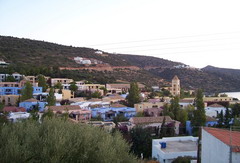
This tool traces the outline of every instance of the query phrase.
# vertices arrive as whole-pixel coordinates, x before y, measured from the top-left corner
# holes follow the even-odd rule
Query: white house
[[[219,112],[223,111],[223,115],[225,115],[226,109],[224,106],[220,105],[215,103],[215,104],[210,105],[205,108],[205,113],[207,116],[216,118],[218,113],[221,113]]]
[[[179,157],[189,156],[193,158],[197,158],[197,155],[198,137],[186,136],[182,137],[173,137],[158,139],[153,139],[152,142],[152,158],[156,158],[160,163],[170,163],[175,159]]]
[[[7,117],[10,121],[15,122],[16,122],[20,120],[26,119],[30,117],[30,113],[24,112],[13,112],[9,113],[8,117]]]
[[[202,163],[227,163],[229,162],[234,163],[239,163],[240,161],[240,132],[236,131],[231,131],[223,129],[205,127],[205,128],[202,129],[202,146],[201,157]]]

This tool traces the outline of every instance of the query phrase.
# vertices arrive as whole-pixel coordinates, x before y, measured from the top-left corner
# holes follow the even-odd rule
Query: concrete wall
[[[202,163],[227,163],[229,162],[230,150],[229,146],[225,144],[221,141],[207,132],[208,131],[202,130],[202,159]]]
[[[175,159],[180,156],[184,157],[185,156],[197,157],[197,151],[179,152],[164,153],[161,149],[161,144],[160,146],[159,142],[178,141],[180,140],[183,141],[187,141],[191,140],[192,141],[196,141],[196,143],[198,139],[199,138],[190,136],[187,136],[183,137],[174,137],[159,139],[153,139],[152,142],[152,158],[156,158],[160,163],[170,163]]]

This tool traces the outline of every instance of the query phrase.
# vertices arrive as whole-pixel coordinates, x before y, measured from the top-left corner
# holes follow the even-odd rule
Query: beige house
[[[130,84],[106,84],[107,91],[108,90],[114,89],[119,90],[120,88],[121,92],[128,92],[130,88]],[[145,89],[145,85],[138,83],[138,86],[140,90],[144,90]]]
[[[0,87],[22,87],[22,85],[18,82],[0,82]]]
[[[136,109],[136,112],[142,112],[146,109],[155,108],[159,108],[163,106],[164,106],[165,102],[157,102],[153,103],[147,102],[141,102],[143,103],[134,104],[134,108]]]
[[[64,84],[68,84],[74,81],[72,80],[74,79],[63,78],[51,78],[51,86],[53,86],[57,84],[58,83]]]
[[[179,78],[175,75],[173,79],[172,80],[172,85],[171,94],[174,96],[180,96],[180,82]]]
[[[204,97],[203,100],[205,102],[223,102],[224,101],[229,102],[233,101],[233,98],[231,97]]]
[[[20,98],[20,96],[18,95],[0,95],[0,102],[4,104],[6,106],[16,106]]]

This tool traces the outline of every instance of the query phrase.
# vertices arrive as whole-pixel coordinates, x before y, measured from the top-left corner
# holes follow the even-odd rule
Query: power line
[[[132,46],[122,47],[110,48],[106,49],[102,48],[106,51],[109,50],[122,49],[126,49],[140,47],[155,46],[161,45],[165,45],[180,44],[188,43],[201,42],[212,41],[216,40],[220,40],[233,39],[240,39],[240,38],[220,38],[222,39],[216,38],[218,39],[210,39],[198,40],[186,41],[180,42],[164,43],[153,44],[143,45]]]
[[[238,48],[230,48],[218,49],[214,49],[210,50],[209,48],[209,50],[205,50],[191,51],[184,51],[178,52],[164,53],[160,53],[160,52],[156,54],[152,54],[152,53],[148,55],[166,55],[173,54],[177,54],[181,53],[179,54],[184,53],[197,53],[202,52],[215,51],[219,51],[232,50],[236,50],[240,49],[240,47]],[[119,54],[125,54],[123,53],[116,53]]]
[[[143,40],[127,41],[123,42],[107,43],[101,44],[89,45],[87,45],[91,47],[92,46],[104,46],[108,45],[121,44],[129,43],[140,42],[154,41],[159,40],[177,39],[182,38],[190,38],[195,37],[210,36],[218,35],[231,34],[240,33],[240,31],[236,31],[236,32],[219,33],[206,34],[192,35],[181,36],[175,37],[164,37],[156,39]]]
[[[222,45],[226,45],[224,42],[224,44],[220,44],[208,45],[200,45],[192,46],[178,47],[170,47],[164,48],[150,49],[135,50],[125,51],[126,52],[122,51],[122,53],[140,52],[141,50],[141,52],[144,51],[150,51],[161,50],[165,50],[170,49],[171,50],[178,49],[182,49],[186,48],[184,49],[188,48],[201,47],[208,47]],[[234,44],[238,44],[240,43],[236,43]]]

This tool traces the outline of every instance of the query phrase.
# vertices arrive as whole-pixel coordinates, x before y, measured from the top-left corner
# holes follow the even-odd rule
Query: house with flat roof
[[[91,111],[86,109],[82,109],[80,106],[76,105],[64,105],[60,106],[48,106],[47,109],[49,109],[53,111],[53,113],[57,114],[68,113],[69,113],[69,115],[73,118],[78,121],[82,121],[85,120],[83,121],[90,120],[91,118]]]
[[[37,109],[42,112],[43,111],[45,110],[45,106],[47,105],[47,102],[42,102],[37,100],[33,98],[32,98],[30,99],[29,99],[19,103],[19,107],[23,107],[24,108],[28,111],[30,111],[34,109]]]
[[[184,137],[171,137],[159,139],[153,139],[152,142],[152,158],[158,159],[157,160],[161,163],[170,163],[175,159],[179,157],[182,157],[189,156],[196,159],[197,157],[198,141],[198,137],[186,136],[182,136]]]
[[[224,129],[205,127],[202,130],[202,140],[201,157],[202,163],[224,163],[228,162],[235,163],[239,163],[240,161],[240,132],[238,131],[232,131]]]
[[[170,116],[159,116],[160,117],[133,117],[129,119],[130,124],[130,128],[132,128],[136,126],[141,126],[147,128],[147,127],[152,128],[161,128],[162,122],[163,124],[164,117],[165,117],[165,123],[166,125],[171,124],[175,125],[174,126],[175,134],[178,135],[179,133],[179,128],[180,122],[175,120],[172,120]]]
[[[115,105],[108,107],[103,107],[90,109],[92,110],[92,117],[96,117],[100,116],[104,121],[112,121],[117,115],[121,115],[120,114],[129,119],[130,118],[135,116],[136,115],[136,111],[135,108],[127,107],[122,105],[120,106],[121,105],[116,106],[118,105],[113,106]]]

